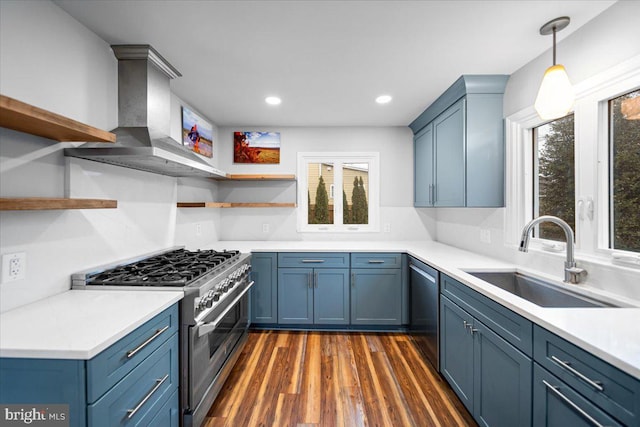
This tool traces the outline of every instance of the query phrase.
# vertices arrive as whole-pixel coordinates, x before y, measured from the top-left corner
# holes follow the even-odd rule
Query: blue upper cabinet
[[[502,99],[508,76],[504,75],[463,75],[417,118],[410,125],[414,135],[414,165],[415,193],[414,206],[419,207],[429,206],[456,207],[495,207],[504,206],[504,132]]]
[[[433,206],[433,193],[434,175],[432,166],[433,164],[433,123],[429,123],[414,136],[414,177],[415,181],[414,192],[414,206],[419,207],[428,207]]]

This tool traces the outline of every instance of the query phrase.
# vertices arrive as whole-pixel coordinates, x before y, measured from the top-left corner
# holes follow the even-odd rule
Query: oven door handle
[[[210,333],[217,328],[219,324],[227,314],[236,304],[249,290],[255,282],[251,281],[247,287],[239,294],[214,321],[210,322],[202,323],[198,325],[198,334],[200,338]]]

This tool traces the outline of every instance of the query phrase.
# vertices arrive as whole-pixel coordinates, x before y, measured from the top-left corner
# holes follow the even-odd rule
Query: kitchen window
[[[627,251],[640,252],[640,105],[640,90],[636,90],[608,101],[609,119],[609,182],[610,194],[609,198],[610,208],[609,218],[610,228],[609,234],[610,242],[610,248]]]
[[[574,116],[570,115],[534,128],[532,132],[533,140],[533,217],[548,215],[556,216],[566,221],[575,232],[575,187]],[[541,223],[534,231],[534,237],[557,241],[565,241],[564,233],[560,227],[551,223]]]
[[[556,215],[569,223],[575,231],[577,256],[597,262],[638,265],[640,260],[640,145],[640,55],[575,85],[576,101],[571,115],[548,123],[541,120],[531,106],[506,118],[506,154],[507,158],[505,243],[514,247],[518,245],[523,226],[533,218],[542,215]],[[563,256],[564,238],[552,227],[536,229],[531,247],[535,250],[558,252]]]
[[[378,153],[298,153],[298,198],[299,202],[298,215],[298,232],[367,232],[378,231],[379,183],[379,157]]]

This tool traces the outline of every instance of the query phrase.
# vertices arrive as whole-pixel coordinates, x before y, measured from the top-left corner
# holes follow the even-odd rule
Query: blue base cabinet
[[[497,332],[493,330],[443,294],[440,301],[441,323],[440,369],[442,374],[468,410],[481,426],[493,427],[530,426],[532,418],[531,406],[532,380],[532,359],[502,337],[502,327]],[[497,309],[486,305],[479,294],[474,298],[469,298],[468,291],[475,292],[465,287],[465,292],[458,292],[458,288],[451,286],[452,278],[442,274],[441,281],[450,283],[446,286],[443,282],[442,289],[479,313]],[[490,316],[506,319],[512,316]],[[504,320],[510,324],[510,320]]]
[[[409,291],[404,287],[402,264],[402,255],[398,253],[351,253],[351,325],[367,325],[371,326],[382,325],[399,325],[406,323],[403,319],[403,309],[404,297]]]
[[[277,286],[278,324],[285,325],[349,325],[349,253],[279,253],[278,258],[278,267]]]
[[[252,324],[272,324],[277,323],[278,319],[277,302],[277,253],[254,253],[251,260],[252,268],[252,279],[255,282],[250,292],[250,315]]]
[[[587,425],[596,425],[596,422],[608,426],[624,425],[631,427],[640,427],[640,380],[634,378],[588,352],[570,343],[541,327],[534,326],[534,357],[535,363],[534,374],[534,407],[542,411],[534,417],[534,426]]]
[[[611,427],[623,426],[587,399],[536,363],[534,364],[533,407],[534,416],[532,424],[536,427],[591,427],[599,425]]]
[[[178,392],[178,306],[174,305],[156,316],[90,360],[66,360],[7,358],[0,359],[0,403],[38,404],[69,404],[69,426],[77,427],[90,426],[158,425],[179,426]],[[159,425],[151,422],[158,417],[163,420]]]

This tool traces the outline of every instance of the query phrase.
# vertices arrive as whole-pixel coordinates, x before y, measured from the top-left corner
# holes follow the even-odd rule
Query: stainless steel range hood
[[[111,131],[116,134],[116,143],[107,147],[103,144],[87,143],[75,148],[65,149],[65,155],[176,177],[194,176],[203,177],[225,177],[224,173],[211,166],[206,160],[169,136],[170,132],[171,103],[170,80],[182,75],[149,45],[113,45],[112,49],[118,61],[118,128]]]

